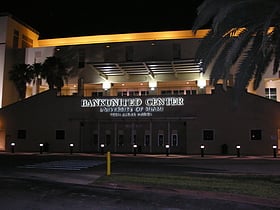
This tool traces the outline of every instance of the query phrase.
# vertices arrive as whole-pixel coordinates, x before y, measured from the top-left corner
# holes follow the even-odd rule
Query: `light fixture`
[[[111,88],[111,83],[107,80],[102,83],[102,88],[105,90],[107,90]]]
[[[201,153],[201,157],[204,157],[204,153],[205,147],[202,143],[200,146]]]
[[[166,156],[169,156],[169,153],[170,145],[168,144],[165,145],[166,151]]]
[[[73,150],[74,144],[72,143],[69,144],[70,150],[70,154],[74,153],[73,152]]]
[[[155,90],[155,89],[157,86],[157,81],[153,80],[151,81],[149,81],[149,87],[151,90]]]
[[[197,84],[199,88],[203,88],[206,87],[206,81],[203,77],[203,73],[201,71],[200,75],[199,80],[198,78]]]

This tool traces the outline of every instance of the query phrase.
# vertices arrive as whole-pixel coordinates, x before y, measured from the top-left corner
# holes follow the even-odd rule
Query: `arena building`
[[[0,150],[7,151],[26,152],[36,151],[53,152],[69,152],[70,148],[75,152],[85,152],[94,153],[106,150],[116,153],[129,153],[133,152],[150,153],[198,154],[205,150],[205,154],[236,154],[236,146],[240,146],[241,155],[270,155],[280,142],[279,75],[272,75],[272,71],[267,71],[258,89],[254,92],[250,84],[236,105],[231,88],[234,78],[227,81],[228,90],[224,91],[220,84],[214,87],[209,84],[209,69],[203,75],[200,62],[195,61],[195,51],[208,30],[200,30],[195,36],[190,30],[137,33],[61,38],[40,40],[38,31],[7,14],[0,17],[1,36],[0,63],[0,97],[1,101],[0,118]],[[9,78],[9,72],[15,64],[23,63],[27,64],[44,63],[47,57],[58,56],[71,65],[68,69],[71,73],[61,90],[50,89],[46,80],[38,77],[27,85],[26,98],[20,101],[13,83]]]

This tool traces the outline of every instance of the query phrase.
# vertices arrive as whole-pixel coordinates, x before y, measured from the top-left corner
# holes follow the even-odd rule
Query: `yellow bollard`
[[[106,172],[107,176],[111,175],[111,158],[110,151],[108,151],[107,154],[107,174]]]

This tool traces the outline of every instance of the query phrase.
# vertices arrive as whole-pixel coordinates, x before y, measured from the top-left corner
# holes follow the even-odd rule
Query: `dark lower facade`
[[[115,153],[175,154],[198,155],[202,153],[206,155],[234,155],[238,152],[242,155],[271,155],[274,151],[278,152],[280,129],[280,122],[279,103],[255,95],[247,94],[241,99],[238,106],[233,106],[232,98],[229,93],[217,92],[211,95],[177,96],[114,97],[92,98],[85,98],[78,96],[63,97],[55,95],[52,91],[48,91],[6,107],[0,110],[0,119],[1,123],[0,138],[1,147],[3,151],[18,152],[63,152],[102,153],[108,151]]]

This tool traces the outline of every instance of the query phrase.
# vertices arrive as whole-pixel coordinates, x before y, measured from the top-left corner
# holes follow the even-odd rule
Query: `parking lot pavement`
[[[224,193],[158,188],[146,186],[106,184],[101,186],[94,184],[94,180],[106,174],[106,155],[94,154],[34,154],[0,154],[0,172],[1,180],[0,199],[2,206],[9,205],[11,210],[36,209],[101,209],[174,209],[178,210],[183,209],[192,209],[196,210],[213,209],[270,210],[279,209],[280,204],[280,200],[262,199],[248,196],[236,195]],[[203,157],[196,155],[189,156],[185,155],[143,154],[111,154],[112,166],[112,175],[120,173],[166,173],[171,171],[178,174],[197,173],[262,174],[267,175],[280,176],[280,158],[275,158],[268,156],[244,156],[240,157],[230,156],[213,156],[207,155]],[[21,204],[16,204],[11,201],[11,197],[17,200]]]

